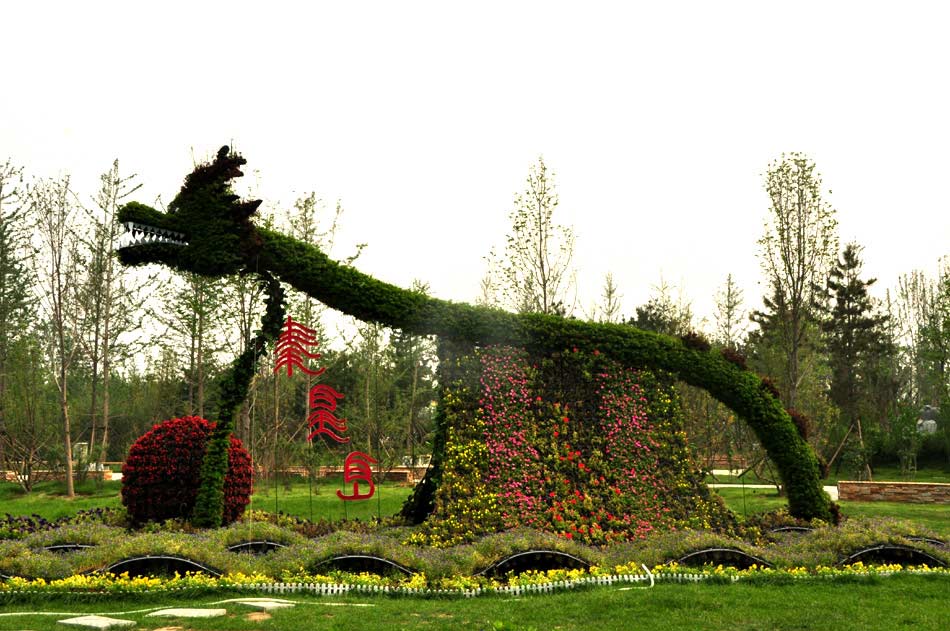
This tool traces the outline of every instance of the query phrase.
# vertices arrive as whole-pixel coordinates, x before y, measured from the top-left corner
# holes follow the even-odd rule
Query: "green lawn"
[[[839,503],[844,517],[889,517],[909,520],[928,527],[941,534],[945,538],[950,538],[950,504],[926,504],[879,502],[863,502],[841,501]],[[749,516],[756,513],[775,510],[787,505],[786,498],[779,497],[773,489],[719,488],[713,490],[722,496],[730,508],[739,516]]]
[[[950,466],[930,466],[911,473],[902,473],[897,465],[882,465],[874,468],[872,474],[874,481],[901,481],[950,483]],[[754,472],[750,471],[740,477],[728,475],[706,475],[706,483],[741,484],[757,484],[770,483],[756,477]],[[846,472],[836,473],[832,471],[828,478],[821,482],[825,485],[834,485],[840,480],[854,480],[858,479],[854,473]]]
[[[376,487],[376,496],[368,500],[343,502],[337,496],[335,491],[342,488],[339,480],[324,480],[310,488],[304,479],[293,479],[289,489],[281,482],[275,487],[272,481],[256,481],[250,508],[272,512],[279,511],[305,518],[339,520],[344,518],[368,520],[380,515],[384,517],[396,514],[412,488],[387,482]],[[71,500],[65,497],[64,483],[48,482],[37,484],[33,492],[29,494],[23,493],[19,486],[11,483],[0,483],[0,514],[25,515],[37,514],[49,520],[71,515],[83,509],[117,507],[121,505],[119,495],[122,482],[107,482],[98,488],[92,481],[76,485],[77,496]]]
[[[88,481],[75,484],[76,496],[70,500],[65,497],[65,484],[60,482],[44,482],[36,484],[32,493],[24,493],[18,485],[11,483],[0,483],[0,515],[7,513],[14,515],[38,515],[49,520],[72,515],[81,510],[99,508],[120,507],[119,493],[121,487],[119,482],[105,482],[98,489],[94,482]]]
[[[369,520],[379,515],[384,517],[396,514],[411,490],[408,486],[384,484],[377,487],[377,495],[369,500],[344,502],[336,496],[336,490],[341,488],[339,480],[325,480],[310,489],[305,480],[295,479],[288,489],[282,482],[275,488],[273,482],[257,482],[250,508],[272,512],[276,510],[308,519],[340,520],[344,518]],[[14,484],[0,483],[0,514],[27,515],[35,513],[50,520],[69,515],[83,509],[120,506],[119,496],[120,482],[107,482],[98,489],[92,481],[77,485],[77,497],[70,501],[64,498],[63,483],[40,483],[32,494],[25,494]],[[839,502],[846,517],[864,517],[883,516],[912,520],[930,528],[950,539],[950,505],[877,502]],[[785,498],[778,497],[773,489],[739,488],[716,489],[733,511],[742,517],[787,506]]]
[[[1,609],[0,630],[28,628],[41,631],[65,628],[55,621],[74,615],[97,613],[136,621],[138,629],[177,628],[230,631],[322,629],[373,630],[471,629],[502,630],[618,630],[643,629],[662,631],[678,629],[748,631],[764,629],[777,630],[830,629],[845,631],[912,629],[916,631],[945,629],[950,615],[950,579],[946,576],[898,576],[889,578],[803,581],[792,585],[746,584],[659,584],[651,589],[603,587],[518,598],[496,596],[451,600],[352,596],[318,597],[295,594],[284,597],[299,603],[293,608],[274,611],[268,620],[248,616],[250,610],[220,601],[236,594],[187,598],[170,596],[116,597],[92,602],[51,596],[29,604],[8,604]],[[142,610],[169,607],[225,607],[228,616],[211,620],[147,618]],[[25,611],[59,611],[58,616],[8,615]]]
[[[352,488],[345,490],[339,478],[322,480],[310,487],[305,479],[294,479],[289,489],[282,483],[275,484],[271,481],[255,483],[255,491],[251,500],[250,508],[272,512],[279,511],[312,520],[324,519],[334,521],[357,518],[364,521],[377,517],[392,516],[398,512],[413,487],[391,483],[384,483],[376,486],[375,496],[367,500],[343,501],[336,495],[336,490],[342,490],[346,493],[352,493]]]

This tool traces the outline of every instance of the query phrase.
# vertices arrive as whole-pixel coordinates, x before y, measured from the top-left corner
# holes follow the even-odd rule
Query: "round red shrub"
[[[207,441],[215,424],[199,417],[192,416],[168,420],[156,425],[132,445],[123,468],[121,499],[134,523],[189,517],[193,510],[200,480],[200,471]],[[223,523],[230,523],[239,518],[249,503],[252,490],[253,471],[250,456],[238,439],[232,436],[228,456],[228,470],[224,485],[224,504]]]

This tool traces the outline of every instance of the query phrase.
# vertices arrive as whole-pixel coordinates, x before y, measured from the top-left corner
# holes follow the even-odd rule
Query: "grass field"
[[[902,473],[897,465],[882,465],[874,468],[872,472],[874,481],[897,481],[950,483],[950,465],[937,465],[929,466],[910,473]],[[743,482],[747,484],[760,484],[769,482],[758,478],[752,470],[741,476],[736,476],[720,474],[706,476],[706,483],[739,484]],[[822,483],[826,485],[834,485],[840,480],[854,480],[859,479],[852,473],[843,472],[837,473],[833,472]]]
[[[945,538],[950,538],[950,504],[925,504],[882,502],[863,502],[841,501],[840,504],[843,517],[889,517],[909,520],[925,526],[939,533]],[[723,497],[729,507],[740,517],[747,517],[754,514],[779,509],[787,505],[786,498],[778,496],[774,489],[718,488],[713,490]]]
[[[384,517],[396,514],[412,488],[386,483],[377,488],[377,496],[365,501],[342,502],[335,494],[340,487],[339,480],[326,480],[310,488],[306,481],[296,480],[288,488],[282,483],[275,488],[273,483],[256,483],[250,508],[272,512],[276,510],[307,519],[336,521],[345,518],[367,521],[379,516]],[[79,510],[102,507],[119,507],[120,482],[107,482],[99,488],[90,481],[77,486],[77,497],[72,500],[64,499],[62,483],[40,483],[32,494],[25,494],[14,484],[0,482],[0,514],[24,515],[37,514],[49,520],[74,514]],[[879,502],[840,502],[844,517],[890,517],[911,520],[931,528],[946,538],[950,538],[950,505]],[[779,497],[773,489],[737,488],[716,488],[731,509],[742,517],[786,507],[786,498]]]
[[[296,607],[252,616],[249,609],[227,603],[228,616],[209,620],[147,618],[146,613],[162,607],[200,607],[247,593],[229,593],[195,596],[161,594],[113,595],[106,597],[50,595],[20,598],[0,605],[0,629],[30,629],[41,631],[65,628],[58,620],[93,613],[136,621],[139,629],[168,628],[239,631],[319,629],[482,629],[498,631],[557,629],[646,629],[663,631],[672,629],[785,630],[814,629],[856,630],[897,629],[945,629],[950,618],[950,578],[943,576],[906,576],[797,581],[793,585],[752,583],[720,584],[658,584],[652,589],[609,587],[586,588],[548,595],[507,598],[499,595],[469,599],[439,599],[344,596],[330,598],[296,594],[288,597],[299,603]],[[310,519],[368,518],[396,513],[410,490],[409,486],[382,485],[378,500],[342,503],[336,496],[339,481],[327,481],[312,488],[299,479],[289,486],[258,483],[250,506],[257,510],[280,511]],[[51,520],[87,508],[119,506],[120,482],[110,482],[98,488],[92,482],[78,486],[79,496],[69,502],[62,497],[62,484],[41,484],[33,494],[25,495],[13,484],[0,484],[0,511],[18,515],[37,513]],[[936,505],[843,502],[844,516],[888,516],[918,521],[950,539],[950,506]],[[782,507],[786,502],[770,489],[717,489],[729,506],[741,516]],[[40,615],[36,612],[55,612],[59,615]]]
[[[56,621],[70,616],[92,613],[136,621],[139,629],[169,628],[230,631],[324,629],[397,630],[467,629],[504,630],[616,630],[647,629],[657,631],[678,629],[748,631],[763,629],[777,630],[832,629],[836,631],[913,630],[944,630],[950,615],[950,601],[946,597],[950,584],[946,576],[899,576],[871,579],[798,581],[793,586],[769,584],[658,584],[653,588],[625,589],[614,586],[516,598],[497,596],[453,600],[346,596],[318,597],[295,594],[286,597],[298,603],[294,608],[275,610],[270,617],[248,615],[251,610],[219,601],[236,597],[236,593],[186,598],[166,595],[125,596],[86,602],[57,598],[2,607],[0,630],[31,629],[42,631],[66,628]],[[147,618],[144,614],[160,607],[225,607],[229,615],[211,620]],[[9,615],[37,611],[62,611],[58,616]]]
[[[339,521],[343,518],[369,520],[379,515],[385,517],[396,513],[411,491],[411,487],[392,484],[379,485],[375,496],[369,500],[344,502],[337,497],[336,491],[342,488],[339,480],[327,479],[311,488],[305,480],[296,479],[287,487],[281,482],[275,487],[271,481],[255,482],[255,491],[251,499],[250,509],[272,512],[279,511],[307,519]],[[64,483],[48,482],[37,484],[33,492],[29,494],[23,493],[19,486],[9,483],[0,483],[0,514],[23,515],[37,514],[48,520],[71,515],[83,509],[120,507],[121,481],[105,482],[98,488],[94,482],[87,481],[76,485],[77,496],[71,500],[66,498]]]

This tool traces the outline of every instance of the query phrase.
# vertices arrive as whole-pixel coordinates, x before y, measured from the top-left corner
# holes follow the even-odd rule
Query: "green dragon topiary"
[[[127,204],[118,215],[128,234],[119,250],[119,260],[128,265],[160,263],[177,270],[212,276],[249,273],[262,275],[270,290],[267,315],[254,347],[237,360],[230,377],[217,434],[209,442],[195,522],[210,527],[220,522],[222,468],[220,452],[224,453],[238,407],[246,393],[255,360],[267,339],[276,338],[282,317],[278,279],[343,313],[420,335],[437,335],[465,345],[478,346],[500,344],[521,347],[538,356],[570,348],[604,353],[627,366],[669,371],[689,384],[706,390],[749,424],[779,470],[787,492],[790,514],[799,518],[835,521],[835,508],[821,487],[818,460],[764,380],[714,351],[674,338],[624,325],[585,322],[540,314],[519,314],[436,299],[387,284],[333,260],[317,248],[251,223],[260,201],[241,202],[228,185],[246,161],[223,146],[212,163],[197,167],[164,213],[135,202]]]

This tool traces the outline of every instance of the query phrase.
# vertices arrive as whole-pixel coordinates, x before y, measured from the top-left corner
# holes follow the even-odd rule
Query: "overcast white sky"
[[[473,301],[490,247],[502,245],[514,196],[539,154],[555,173],[560,195],[559,222],[573,226],[577,235],[576,263],[583,307],[597,299],[606,272],[612,271],[624,296],[623,313],[630,316],[661,278],[682,287],[700,316],[712,313],[712,295],[732,272],[754,308],[764,292],[756,253],[768,207],[762,173],[782,152],[803,151],[816,161],[839,219],[842,242],[856,240],[865,247],[866,273],[879,278],[878,294],[911,269],[935,270],[938,258],[950,252],[950,200],[947,195],[950,137],[950,21],[940,2],[802,2],[431,2],[248,2],[34,2],[5,2],[0,17],[0,162],[8,156],[34,176],[72,175],[75,188],[92,194],[102,171],[117,157],[124,172],[139,174],[141,202],[170,201],[193,164],[233,140],[258,173],[258,196],[287,205],[308,190],[346,207],[341,253],[359,241],[369,244],[357,267],[387,281],[407,287],[415,277],[430,283],[433,296]]]

